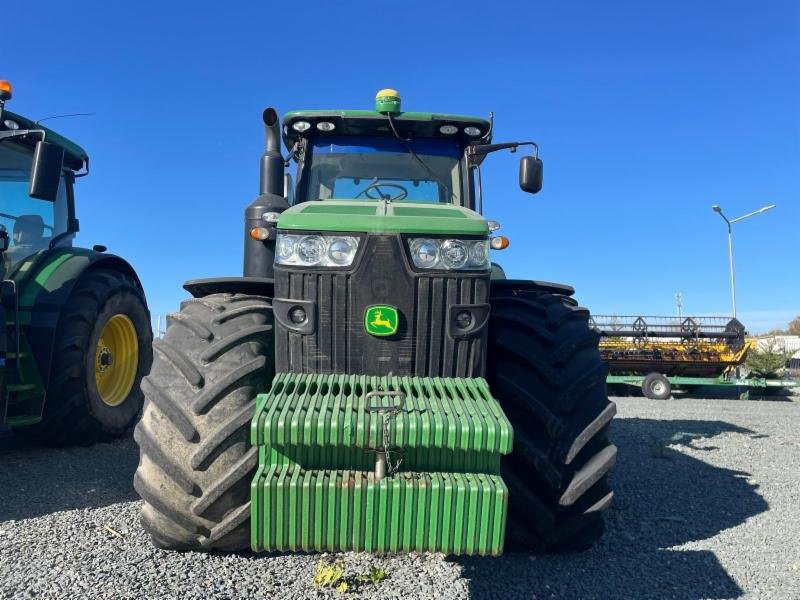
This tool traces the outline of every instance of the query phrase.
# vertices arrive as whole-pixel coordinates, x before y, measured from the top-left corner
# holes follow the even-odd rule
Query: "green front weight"
[[[259,467],[252,484],[251,544],[254,550],[289,551],[368,551],[372,552],[439,551],[451,554],[500,554],[503,549],[508,492],[499,474],[501,456],[512,451],[512,428],[483,379],[453,379],[398,377],[388,378],[348,375],[277,374],[269,393],[259,395],[251,429],[251,442],[259,448]],[[389,448],[388,472],[382,479],[376,472],[377,455]]]

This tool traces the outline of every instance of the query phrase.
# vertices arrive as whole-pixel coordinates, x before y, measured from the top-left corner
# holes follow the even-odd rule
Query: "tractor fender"
[[[274,296],[274,279],[258,277],[219,277],[215,278],[187,280],[182,287],[196,298],[201,298],[212,294],[223,293],[236,294],[259,295],[271,298]]]
[[[21,324],[31,347],[45,387],[49,382],[56,328],[63,308],[74,287],[84,274],[98,269],[113,270],[130,276],[135,282],[137,287],[143,290],[141,283],[132,266],[121,257],[83,248],[64,247],[55,249],[40,256],[28,266],[30,272],[17,278],[18,283],[19,313]]]

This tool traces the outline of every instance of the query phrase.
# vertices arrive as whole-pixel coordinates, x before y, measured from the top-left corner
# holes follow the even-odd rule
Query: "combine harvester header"
[[[724,317],[683,317],[594,315],[591,325],[602,335],[600,346],[602,356],[609,364],[611,374],[647,372],[655,371],[667,375],[680,375],[701,377],[720,376],[727,370],[744,362],[749,346],[744,325],[737,320]]]
[[[610,365],[607,383],[640,387],[645,396],[652,399],[665,399],[670,397],[673,388],[678,387],[688,390],[703,386],[735,386],[740,389],[740,398],[747,399],[751,388],[787,388],[797,385],[795,381],[742,377],[737,367],[745,362],[748,351],[755,345],[755,341],[746,339],[745,326],[737,320],[724,317],[689,317],[594,315],[589,324],[601,334],[600,348],[601,356]]]

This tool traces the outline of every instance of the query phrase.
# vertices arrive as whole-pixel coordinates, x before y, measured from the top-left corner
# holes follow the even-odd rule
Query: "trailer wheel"
[[[19,428],[17,432],[42,444],[57,446],[76,444],[86,445],[119,437],[129,430],[141,411],[143,399],[139,386],[143,376],[149,371],[152,360],[152,333],[149,314],[142,291],[129,275],[113,270],[98,269],[83,273],[63,307],[55,333],[53,360],[42,421],[36,425]]]
[[[157,547],[176,550],[211,550],[234,551],[249,547],[250,485],[257,463],[257,449],[249,444],[249,425],[255,410],[255,395],[268,390],[274,371],[272,308],[268,298],[248,295],[215,294],[183,302],[180,313],[169,315],[165,338],[154,342],[155,356],[151,373],[142,382],[145,399],[144,414],[133,435],[140,448],[140,462],[134,478],[134,487],[144,501],[141,516],[143,526]]]
[[[650,399],[661,400],[668,399],[671,394],[671,385],[667,377],[659,373],[652,372],[646,376],[642,384],[642,390],[644,395]]]
[[[607,474],[615,462],[617,449],[607,438],[608,425],[617,410],[606,394],[607,364],[601,360],[598,348],[599,334],[589,326],[589,311],[579,307],[571,298],[521,285],[519,290],[508,286],[492,288],[489,330],[487,378],[494,396],[498,399],[514,427],[513,453],[503,459],[501,471],[509,490],[509,499],[506,549],[542,551],[577,551],[590,547],[604,532],[603,513],[612,501],[613,493],[607,483]]]

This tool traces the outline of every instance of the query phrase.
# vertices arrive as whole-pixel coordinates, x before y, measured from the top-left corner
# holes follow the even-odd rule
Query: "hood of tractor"
[[[487,235],[489,231],[487,221],[479,214],[466,208],[445,204],[379,201],[375,202],[336,200],[324,200],[316,202],[305,202],[292,207],[281,214],[277,227],[284,230],[383,233],[409,233],[455,235]]]

